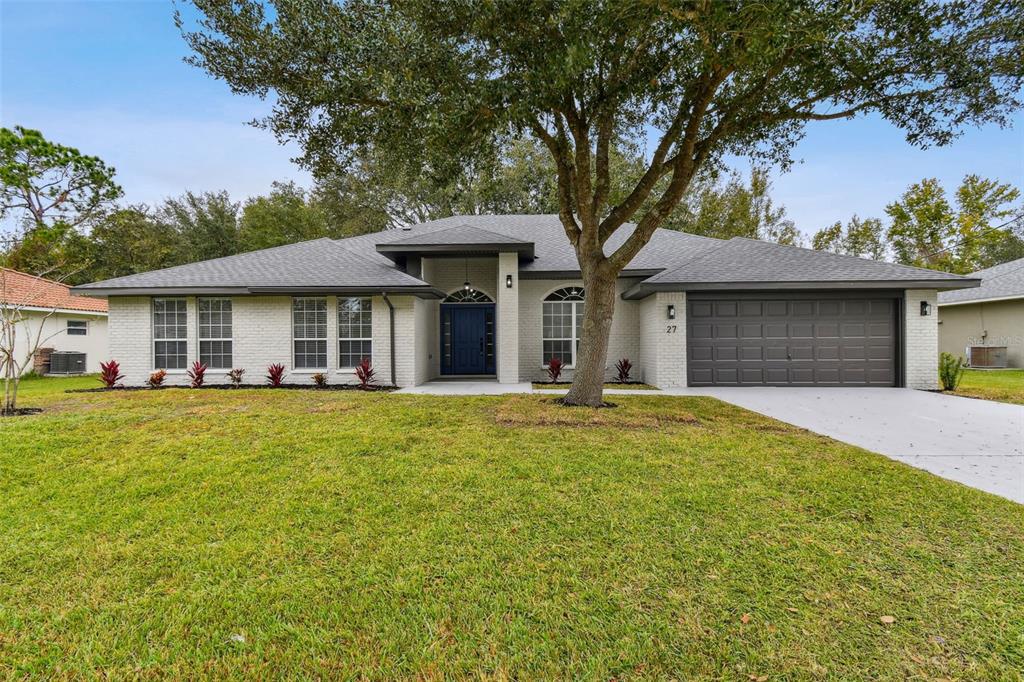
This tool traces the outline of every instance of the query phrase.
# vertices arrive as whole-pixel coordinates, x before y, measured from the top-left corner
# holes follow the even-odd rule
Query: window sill
[[[301,369],[294,369],[287,373],[291,374],[307,374],[326,373],[330,371],[328,368],[305,368]]]
[[[563,365],[561,370],[573,370],[575,369],[575,365]],[[548,370],[548,365],[541,365],[540,368],[544,370]]]
[[[355,375],[357,369],[353,368],[342,368],[334,371],[335,374]]]
[[[186,375],[189,370],[181,369],[177,369],[173,370],[164,370],[167,375]],[[160,371],[160,368],[150,370],[154,372]]]

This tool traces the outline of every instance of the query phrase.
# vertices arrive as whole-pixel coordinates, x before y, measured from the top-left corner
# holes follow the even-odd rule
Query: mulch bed
[[[43,412],[43,408],[37,408],[32,407],[28,408],[18,408],[9,412],[0,411],[0,417],[12,417],[33,415]]]
[[[324,391],[353,391],[376,392],[389,392],[397,390],[398,386],[383,386],[375,385],[364,389],[355,384],[331,384],[321,387],[305,384],[283,384],[276,387],[264,384],[242,384],[238,389],[278,389]],[[211,384],[202,386],[197,389],[189,386],[162,386],[158,387],[138,386],[121,386],[113,388],[101,387],[85,389],[67,389],[64,393],[86,393],[109,392],[138,391],[183,390],[235,390],[236,387],[229,384]]]

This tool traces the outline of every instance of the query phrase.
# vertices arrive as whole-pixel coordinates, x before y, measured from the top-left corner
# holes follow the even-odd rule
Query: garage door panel
[[[840,331],[839,324],[832,322],[820,322],[815,325],[816,337],[819,338],[840,338]]]
[[[718,324],[714,326],[714,338],[719,339],[738,339],[738,326],[734,324]]]
[[[743,317],[761,317],[764,313],[764,306],[762,301],[741,301],[739,305],[739,314]]]
[[[738,359],[738,348],[735,346],[720,345],[715,347],[715,359],[721,361],[734,361]]]
[[[776,298],[755,299],[738,296],[733,299],[692,300],[688,302],[688,372],[691,385],[862,385],[891,386],[896,384],[896,303],[894,299],[853,296],[849,298],[790,299]]]

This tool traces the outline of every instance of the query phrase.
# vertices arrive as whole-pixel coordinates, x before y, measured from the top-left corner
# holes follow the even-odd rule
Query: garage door
[[[897,317],[898,301],[895,297],[789,298],[701,297],[694,294],[687,302],[688,381],[691,386],[729,385],[783,385],[892,386],[897,384]]]

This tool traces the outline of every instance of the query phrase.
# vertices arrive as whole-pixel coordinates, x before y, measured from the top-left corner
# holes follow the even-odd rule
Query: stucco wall
[[[933,390],[938,388],[938,311],[936,306],[937,292],[933,290],[905,290],[905,314],[904,325],[905,347],[905,375],[907,387],[924,390]],[[926,300],[931,306],[932,314],[925,316],[920,315],[920,303]]]
[[[966,347],[975,345],[1006,346],[1009,367],[1024,368],[1024,299],[946,306],[939,307],[939,350],[966,358]]]
[[[286,366],[286,383],[311,383],[310,375],[318,370],[294,370],[291,317],[292,296],[232,296],[232,365],[246,370],[244,384],[265,384],[266,368],[273,363],[280,363]],[[154,368],[153,363],[151,299],[147,297],[110,297],[109,356],[120,362],[126,385],[143,385]],[[390,383],[390,357],[388,308],[382,297],[376,295],[372,300],[373,349],[372,360],[378,383]],[[351,383],[356,381],[353,369],[339,367],[337,335],[337,297],[327,295],[327,352],[329,381],[333,383]],[[399,296],[390,298],[396,309],[396,340],[399,348],[413,348],[416,310],[414,297]],[[198,327],[196,297],[185,297],[187,301],[188,329],[188,364],[198,359]],[[396,374],[400,385],[409,385],[415,380],[417,363],[416,354],[397,352],[396,357]],[[189,383],[184,370],[170,371],[166,383],[180,385]],[[208,383],[226,383],[226,370],[209,369],[206,376]]]
[[[569,286],[583,286],[582,280],[575,279],[555,280],[539,280],[521,279],[519,283],[519,376],[521,381],[548,380],[542,353],[542,333],[543,299],[554,290]],[[637,302],[617,299],[609,343],[609,350],[605,371],[608,378],[615,377],[615,362],[627,356],[636,366],[640,353],[639,307]],[[619,280],[617,287],[617,296],[633,285],[636,280]],[[567,368],[562,375],[562,379],[571,380],[573,372]]]
[[[40,333],[40,348],[51,348],[57,351],[71,351],[86,353],[86,372],[93,373],[100,371],[99,363],[108,360],[108,324],[106,316],[83,313],[69,313],[57,312],[47,316],[47,312],[22,310],[23,320],[16,326],[15,347],[15,360],[19,365],[25,361],[36,340],[36,334]],[[87,321],[86,335],[68,335],[66,331],[68,320]],[[29,359],[23,370],[27,373],[33,369],[33,361]]]

